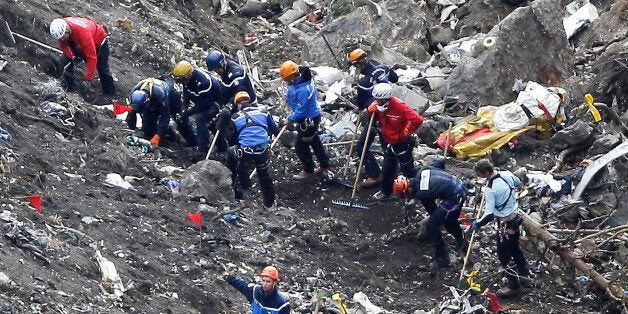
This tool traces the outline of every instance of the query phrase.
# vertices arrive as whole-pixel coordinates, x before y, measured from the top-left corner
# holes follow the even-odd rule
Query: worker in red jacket
[[[375,119],[380,123],[381,134],[380,138],[382,146],[384,149],[384,158],[382,170],[382,175],[381,190],[372,196],[372,200],[381,200],[389,198],[393,191],[393,183],[395,178],[397,166],[406,177],[414,177],[417,171],[414,165],[413,154],[412,154],[415,143],[414,139],[411,135],[419,128],[423,121],[423,117],[409,107],[406,103],[392,95],[392,85],[389,83],[380,83],[373,86],[372,95],[375,99],[371,105],[367,108],[369,114],[375,114]]]
[[[74,81],[73,72],[74,64],[81,59],[86,62],[85,80],[82,82],[83,88],[90,89],[97,69],[101,82],[102,90],[104,94],[111,95],[115,94],[114,82],[109,67],[109,47],[107,41],[107,34],[103,26],[89,19],[78,17],[67,17],[53,20],[50,25],[50,34],[59,41],[60,47],[64,55],[61,65],[68,65],[64,72],[64,81],[68,90],[73,90],[75,86]]]

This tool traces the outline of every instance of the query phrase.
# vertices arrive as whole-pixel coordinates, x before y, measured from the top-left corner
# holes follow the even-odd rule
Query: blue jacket
[[[222,83],[206,72],[196,68],[193,71],[192,77],[188,84],[184,85],[183,96],[183,104],[184,108],[188,108],[190,102],[194,102],[194,106],[186,111],[188,115],[193,115],[202,112],[207,111],[211,106],[215,106],[215,103],[219,105],[223,103],[222,96]]]
[[[464,196],[464,184],[459,178],[440,168],[428,166],[421,169],[414,178],[409,180],[412,191],[411,196],[420,200],[428,213],[432,212],[437,208],[436,199],[442,200],[441,204],[445,210],[449,210],[460,201],[461,196]]]
[[[147,113],[160,116],[157,121],[156,134],[160,136],[164,135],[168,129],[171,114],[176,113],[180,108],[180,95],[176,90],[172,82],[152,78],[148,78],[139,82],[131,91],[131,95],[135,90],[143,90],[147,92],[149,96],[149,100],[148,104],[133,105],[133,111],[128,114],[134,114],[138,113],[142,115]],[[131,121],[135,124],[136,119],[130,119],[126,121]],[[130,125],[131,129],[135,127],[135,125]]]
[[[261,286],[251,284],[233,275],[229,275],[226,279],[227,282],[241,292],[251,304],[252,310],[252,314],[290,314],[291,310],[290,305],[287,298],[275,288],[269,295],[265,295]]]
[[[491,176],[489,179],[489,186],[485,190],[485,200],[484,213],[478,222],[479,226],[482,226],[491,221],[495,217],[502,218],[507,217],[518,210],[516,198],[516,192],[513,188],[521,184],[521,180],[509,171],[499,171]]]
[[[249,77],[244,70],[239,64],[232,60],[227,59],[227,64],[225,70],[221,76],[221,79],[224,86],[223,93],[223,99],[225,103],[231,102],[236,93],[242,91],[246,91],[249,95],[252,103],[256,102],[256,92]]]
[[[285,95],[289,106],[294,113],[288,116],[289,122],[301,122],[306,119],[319,117],[321,113],[321,108],[317,101],[317,90],[310,69],[304,66],[299,66],[300,77],[290,84]]]
[[[397,74],[386,65],[379,65],[375,66],[371,61],[367,61],[361,72],[364,76],[358,80],[357,86],[356,105],[362,110],[369,106],[373,102],[372,91],[373,87],[378,83],[386,82],[395,83],[399,80]]]
[[[279,128],[268,111],[253,105],[243,106],[241,110],[235,114],[232,115],[233,126],[236,132],[240,146],[247,147],[258,147],[260,146],[267,147],[270,134],[277,135],[279,132]]]

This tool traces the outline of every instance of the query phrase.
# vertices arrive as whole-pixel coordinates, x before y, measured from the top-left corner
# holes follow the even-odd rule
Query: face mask
[[[381,112],[386,111],[388,106],[387,107],[387,103],[386,105],[379,105],[376,107],[379,112]]]

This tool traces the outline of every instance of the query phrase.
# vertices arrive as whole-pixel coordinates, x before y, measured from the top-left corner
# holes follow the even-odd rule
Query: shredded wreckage
[[[167,194],[171,200],[153,199],[164,207],[181,207],[186,210],[162,214],[185,225],[188,217],[195,223],[179,232],[154,227],[163,221],[150,215],[142,204],[132,207],[145,215],[146,225],[132,228],[163,232],[172,237],[193,237],[180,248],[173,244],[169,249],[181,255],[196,250],[206,253],[192,264],[171,261],[174,275],[212,281],[212,274],[226,266],[252,278],[257,266],[274,262],[296,279],[286,279],[282,289],[290,294],[295,312],[352,313],[474,313],[507,311],[504,300],[498,300],[492,290],[499,285],[491,240],[480,235],[468,261],[457,259],[456,267],[469,262],[458,283],[458,272],[453,268],[438,282],[435,278],[417,279],[405,285],[415,292],[437,290],[440,295],[403,305],[390,300],[399,293],[389,287],[380,289],[370,279],[345,286],[336,282],[330,272],[348,272],[346,264],[335,270],[289,257],[272,258],[288,248],[276,239],[303,233],[302,246],[338,245],[349,230],[365,228],[346,216],[363,215],[333,206],[332,200],[351,193],[337,184],[354,187],[356,159],[347,159],[359,114],[354,112],[352,83],[357,75],[343,65],[346,46],[366,48],[374,58],[395,65],[401,79],[394,92],[427,118],[419,133],[415,159],[425,165],[432,156],[450,152],[456,157],[448,157],[447,168],[468,179],[469,190],[477,191],[464,208],[465,224],[476,214],[480,185],[470,173],[474,158],[487,156],[500,167],[513,170],[526,184],[518,193],[526,234],[523,241],[532,261],[536,282],[544,280],[561,292],[552,296],[561,303],[553,311],[564,310],[561,306],[611,312],[626,310],[627,263],[626,164],[628,153],[625,98],[610,98],[594,89],[582,91],[552,79],[561,66],[536,76],[500,63],[499,55],[513,48],[512,20],[531,14],[549,14],[542,9],[561,5],[536,0],[514,12],[487,33],[438,42],[436,29],[431,29],[432,43],[437,48],[428,62],[420,64],[389,48],[409,38],[397,38],[406,32],[374,33],[349,43],[338,29],[362,19],[384,22],[409,4],[402,1],[372,2],[336,19],[321,3],[298,1],[278,19],[288,35],[305,46],[303,60],[313,65],[325,110],[323,138],[337,165],[350,165],[323,183],[309,183],[325,192],[307,198],[317,208],[326,208],[309,220],[295,222],[294,212],[304,206],[291,183],[278,184],[287,196],[271,212],[277,220],[286,215],[285,227],[265,224],[262,230],[253,227],[264,210],[253,202],[233,206],[228,170],[214,159],[188,165],[167,148],[153,150],[144,140],[116,130],[125,116],[110,103],[88,107],[80,95],[66,94],[53,83],[41,84],[36,111],[2,109],[8,114],[53,131],[60,146],[85,126],[85,114],[108,116],[113,110],[119,120],[107,122],[109,136],[99,129],[83,142],[105,145],[133,161],[130,167],[107,161],[122,158],[111,153],[98,160],[107,164],[98,176],[79,170],[86,161],[62,170],[44,167],[46,181],[37,184],[21,183],[26,175],[21,159],[34,151],[23,151],[16,142],[25,136],[14,120],[3,117],[0,131],[3,196],[1,218],[5,241],[0,247],[3,261],[16,254],[30,267],[46,269],[72,259],[79,275],[99,288],[85,296],[92,304],[76,301],[72,286],[45,280],[47,272],[39,270],[32,283],[16,272],[15,264],[4,263],[5,271],[0,271],[0,289],[8,296],[17,296],[18,302],[5,299],[3,311],[28,310],[35,312],[49,308],[68,313],[58,298],[72,300],[72,311],[102,311],[113,306],[129,312],[141,308],[149,297],[176,302],[184,312],[242,313],[246,305],[223,305],[230,295],[214,298],[215,304],[192,305],[195,298],[155,278],[143,278],[136,269],[160,268],[149,261],[139,268],[131,251],[95,233],[97,229],[121,218],[75,208],[65,212],[61,200],[71,203],[71,196],[55,194],[66,185],[94,181],[122,199],[144,204],[151,194]],[[275,116],[284,116],[276,73],[260,65],[265,47],[273,45],[284,29],[258,15],[248,23],[255,31],[244,37],[245,49],[235,54],[240,64],[246,65],[267,106]],[[552,18],[567,38],[585,36],[601,20],[594,5],[584,0],[559,9],[560,18]],[[404,211],[406,224],[394,224],[381,240],[362,233],[367,248],[421,239],[424,215],[417,206]],[[427,1],[439,20],[438,31],[459,30],[471,5],[465,1]],[[456,81],[479,62],[496,63],[511,72],[507,76],[500,72],[500,85],[478,79],[473,88]],[[295,157],[289,154],[295,133],[290,129],[281,136],[274,163],[276,181],[285,178]],[[0,77],[6,89],[19,57],[10,53],[1,53]],[[510,310],[535,311],[543,300],[529,296],[510,304]],[[180,58],[203,59],[206,50],[197,46],[176,45]],[[45,194],[42,213],[25,214],[30,208],[24,196],[33,193]],[[104,23],[131,31],[132,22],[101,16]],[[156,17],[162,14],[144,0],[137,7]],[[240,10],[265,10],[265,4],[249,1]],[[221,2],[220,16],[230,16],[233,3]],[[626,42],[625,34],[609,41],[605,49],[612,50],[618,42]],[[85,256],[79,259],[64,251],[65,247],[78,248]],[[595,62],[588,49],[582,60],[583,69]],[[371,213],[402,204],[369,205]],[[350,201],[365,200],[366,191],[354,191]],[[374,32],[374,26],[346,32],[350,35]],[[489,99],[478,91],[490,85],[495,98]],[[253,244],[234,244],[240,232]],[[431,261],[413,253],[412,258],[426,264]],[[596,102],[592,95],[600,94],[608,103]],[[244,258],[248,254],[266,256],[260,260]],[[26,31],[11,20],[4,16],[14,29]],[[187,36],[186,32],[171,37],[173,42]],[[130,82],[118,71],[119,84]],[[404,276],[433,273],[424,269]],[[377,270],[378,277],[397,278]],[[19,49],[28,45],[14,37]],[[366,261],[349,261],[357,268]],[[618,7],[605,11],[607,19]],[[190,276],[190,269],[204,274]],[[437,287],[425,283],[431,280],[439,283]],[[86,269],[101,276],[85,275]],[[111,140],[112,133],[123,140]],[[150,167],[149,171],[130,170]],[[232,298],[231,303],[246,302]]]

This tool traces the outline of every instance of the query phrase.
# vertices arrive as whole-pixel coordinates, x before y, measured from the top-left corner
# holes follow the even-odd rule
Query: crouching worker
[[[172,82],[152,78],[148,78],[139,82],[132,90],[130,96],[132,106],[132,110],[128,113],[126,120],[127,124],[130,129],[135,129],[137,122],[137,114],[140,114],[142,121],[142,125],[141,129],[154,147],[159,146],[161,140],[165,135],[174,136],[174,132],[169,124],[171,118],[175,119],[176,115],[182,111],[181,94],[175,88]],[[196,136],[194,132],[193,127],[188,118],[176,120],[177,128],[189,146],[196,146]]]
[[[277,284],[279,280],[279,271],[273,266],[267,266],[262,271],[260,275],[263,284],[259,285],[250,283],[226,272],[222,272],[222,277],[231,285],[241,292],[247,299],[251,305],[252,314],[290,314],[291,310],[288,299],[278,290]]]
[[[449,256],[440,228],[441,226],[445,226],[446,230],[456,239],[457,248],[463,250],[467,248],[467,243],[463,236],[463,232],[458,221],[465,198],[465,188],[464,184],[460,179],[440,168],[431,166],[427,166],[422,168],[414,178],[408,179],[403,176],[399,176],[395,179],[393,187],[395,194],[399,196],[404,195],[409,198],[414,198],[420,200],[428,213],[429,217],[427,224],[427,230],[428,236],[434,247],[434,257],[439,267],[448,267],[450,263]],[[440,200],[440,204],[435,203],[437,199]]]
[[[271,207],[275,200],[275,194],[272,179],[269,172],[269,143],[270,135],[278,136],[279,128],[268,111],[251,104],[251,99],[246,91],[241,91],[235,94],[234,101],[239,111],[231,117],[232,124],[231,126],[234,130],[234,136],[237,136],[237,145],[229,149],[227,156],[227,165],[232,172],[233,185],[236,192],[240,188],[245,191],[251,187],[251,181],[249,176],[251,164],[254,164],[260,184],[260,188],[263,196],[264,206]]]

